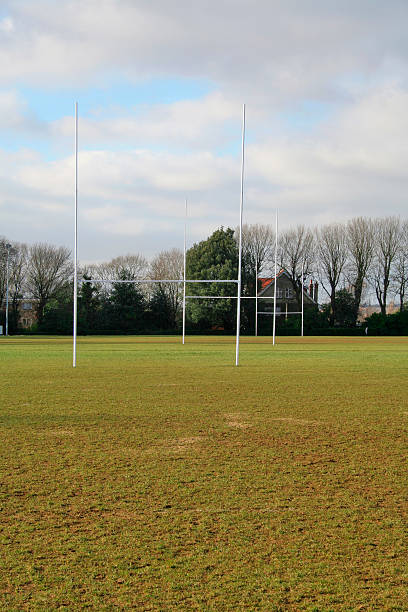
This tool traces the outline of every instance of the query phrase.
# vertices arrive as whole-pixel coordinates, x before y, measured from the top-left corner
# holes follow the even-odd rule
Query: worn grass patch
[[[315,610],[408,610],[407,531],[407,388],[408,342],[407,338],[284,338],[273,349],[269,338],[242,339],[241,367],[234,368],[234,341],[230,338],[190,338],[184,348],[177,338],[80,338],[76,371],[71,366],[70,339],[1,338],[0,429],[1,504],[0,608],[6,610],[115,610]]]

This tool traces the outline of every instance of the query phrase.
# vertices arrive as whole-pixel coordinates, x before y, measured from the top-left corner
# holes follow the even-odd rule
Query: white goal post
[[[109,279],[78,279],[78,102],[75,102],[75,172],[74,205],[74,242],[73,257],[74,261],[73,316],[73,367],[76,368],[77,356],[78,294],[78,283],[132,283],[139,284],[172,283],[178,284],[183,283],[183,305],[182,342],[184,346],[186,331],[186,299],[237,299],[236,322],[236,340],[235,365],[239,366],[241,299],[255,299],[255,336],[258,336],[258,315],[273,315],[273,346],[276,342],[276,324],[277,308],[276,304],[277,290],[277,260],[278,238],[278,213],[276,209],[274,272],[274,295],[270,297],[258,296],[257,286],[258,282],[258,268],[256,272],[255,296],[242,296],[242,234],[244,191],[245,132],[246,128],[246,113],[245,104],[243,104],[242,127],[241,162],[240,201],[239,218],[238,279],[186,279],[186,237],[187,215],[187,199],[185,204],[184,241],[183,264],[183,279],[143,279],[125,280],[119,279],[115,280]],[[231,296],[186,295],[186,283],[210,283],[237,284],[237,295]],[[258,311],[258,303],[260,299],[273,300],[273,312]],[[301,336],[303,336],[304,308],[303,265],[302,268],[302,293],[301,312],[288,312],[285,314],[301,314]]]
[[[241,299],[255,299],[255,336],[258,336],[258,315],[268,315],[273,316],[273,346],[276,342],[277,292],[277,260],[278,238],[278,213],[276,209],[274,273],[274,295],[270,297],[258,296],[257,286],[258,282],[258,268],[256,272],[255,296],[242,296],[242,234],[244,191],[245,134],[246,126],[246,107],[243,103],[242,127],[241,164],[240,199],[239,220],[238,279],[186,279],[186,237],[187,215],[187,199],[185,203],[184,242],[183,265],[183,279],[143,279],[125,280],[119,279],[115,280],[109,279],[78,279],[78,102],[75,102],[75,137],[74,141],[75,151],[74,210],[74,243],[73,256],[74,272],[73,279],[74,283],[73,294],[73,367],[76,368],[77,355],[78,299],[78,283],[132,283],[139,284],[172,283],[178,284],[183,283],[183,303],[182,342],[184,346],[186,331],[186,299],[237,299],[235,365],[239,366]],[[186,283],[228,283],[237,285],[237,296],[186,295]],[[301,311],[289,312],[285,314],[301,314],[301,336],[304,336],[304,289],[303,284],[304,276],[302,264],[302,290]],[[273,300],[273,312],[258,311],[258,303],[260,299]]]
[[[81,283],[136,283],[140,284],[161,283],[183,283],[183,345],[185,336],[185,307],[186,299],[194,296],[186,296],[186,283],[224,283],[237,284],[237,295],[232,297],[237,300],[236,346],[235,366],[239,365],[240,314],[241,304],[241,293],[242,277],[241,273],[242,251],[242,228],[243,208],[244,186],[244,161],[245,139],[245,104],[243,104],[242,128],[241,185],[239,223],[239,249],[238,278],[233,280],[229,279],[204,279],[200,280],[196,279],[186,279],[186,224],[184,231],[184,266],[183,279],[164,279],[160,280],[146,279],[125,280],[89,279],[81,279]],[[74,270],[73,321],[73,367],[76,368],[77,354],[77,314],[78,292],[78,195],[78,102],[75,102],[75,170],[74,219],[74,250],[73,248]],[[196,296],[206,299],[214,299],[214,296]],[[223,299],[229,299],[222,296]]]

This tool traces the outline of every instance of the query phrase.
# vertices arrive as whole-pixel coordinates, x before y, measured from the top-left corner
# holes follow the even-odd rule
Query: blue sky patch
[[[301,131],[302,132],[313,130],[316,126],[330,118],[338,106],[336,104],[315,100],[304,100],[297,106],[287,111],[284,111],[279,114],[284,123],[285,128],[297,132]]]
[[[27,102],[30,111],[43,121],[52,121],[74,113],[74,104],[77,100],[81,116],[98,116],[98,118],[105,118],[137,112],[137,106],[160,104],[170,104],[182,100],[194,100],[203,97],[213,89],[209,81],[190,79],[168,78],[150,79],[137,84],[123,81],[112,83],[107,88],[93,88],[57,90],[34,89],[22,86],[16,89]]]

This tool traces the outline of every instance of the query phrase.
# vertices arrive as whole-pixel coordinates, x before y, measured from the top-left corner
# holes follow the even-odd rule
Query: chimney
[[[318,283],[317,280],[314,284],[314,294],[313,298],[316,303],[318,303]]]
[[[309,294],[312,299],[313,297],[313,281],[311,278],[309,286]]]

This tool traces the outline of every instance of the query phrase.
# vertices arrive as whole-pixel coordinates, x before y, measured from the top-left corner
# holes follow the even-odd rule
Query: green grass
[[[80,338],[77,369],[73,370],[70,339],[1,338],[0,429],[1,506],[0,605],[1,610],[236,610],[292,611],[367,610],[408,610],[407,531],[407,390],[408,338],[281,338],[273,349],[270,338],[242,338],[240,368],[234,367],[235,349],[233,338],[190,338],[183,348],[179,338]]]

